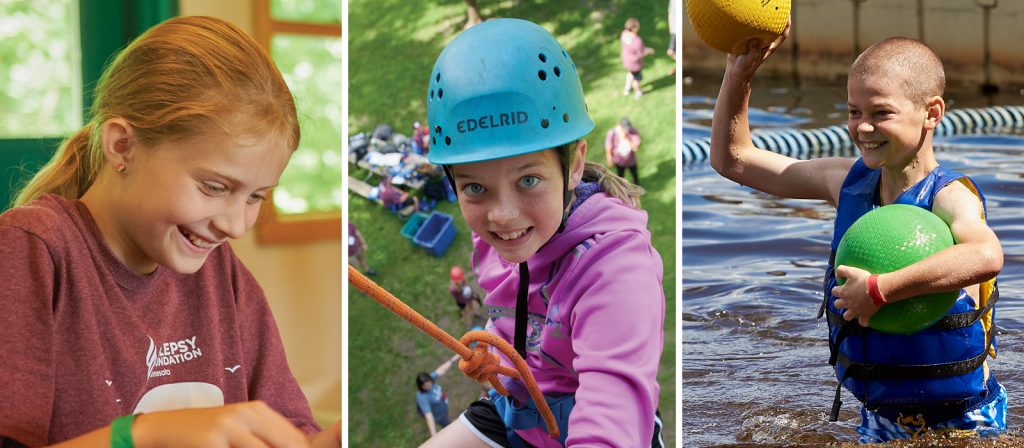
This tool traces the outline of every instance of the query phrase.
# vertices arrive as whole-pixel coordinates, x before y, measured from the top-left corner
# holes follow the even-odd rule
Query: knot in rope
[[[475,347],[471,347],[473,353],[467,358],[463,358],[459,363],[459,368],[466,376],[478,381],[488,381],[490,377],[498,372],[500,365],[499,357],[489,351],[489,344],[479,341]]]

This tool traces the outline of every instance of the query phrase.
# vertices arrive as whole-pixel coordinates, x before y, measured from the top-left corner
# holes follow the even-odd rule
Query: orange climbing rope
[[[478,381],[487,380],[502,395],[510,395],[497,378],[497,374],[513,377],[524,382],[546,425],[548,433],[552,438],[559,438],[559,432],[555,419],[534,378],[525,361],[508,342],[494,334],[482,331],[470,331],[458,340],[365,276],[350,265],[348,269],[350,283],[358,289],[442,344],[463,357],[458,366],[465,375]],[[516,369],[500,365],[499,357],[488,350],[489,345],[498,348],[512,362]],[[475,348],[468,347],[473,342],[477,343]]]

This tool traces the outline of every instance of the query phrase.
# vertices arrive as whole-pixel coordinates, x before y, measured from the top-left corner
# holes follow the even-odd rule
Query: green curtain
[[[152,26],[178,14],[178,0],[79,0],[82,55],[81,61],[83,86],[83,121],[88,121],[88,114],[93,98],[93,90],[107,62],[133,39]],[[0,139],[0,211],[9,208],[15,191],[29,179],[44,164],[48,161],[60,143],[61,139],[42,138],[38,139]]]
[[[152,26],[178,14],[178,0],[80,0],[80,23],[82,50],[82,69],[84,98],[83,107],[87,112],[91,106],[94,88],[107,62],[133,39]]]

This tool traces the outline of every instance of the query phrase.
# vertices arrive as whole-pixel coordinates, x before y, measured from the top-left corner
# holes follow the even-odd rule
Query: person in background
[[[448,403],[448,399],[441,386],[436,382],[438,378],[448,371],[453,363],[459,360],[460,356],[456,355],[443,363],[430,373],[422,372],[416,376],[416,394],[415,398],[418,412],[423,416],[431,436],[435,435],[439,429],[446,427],[450,423]]]
[[[430,147],[429,130],[429,124],[423,125],[418,121],[413,124],[414,129],[411,140],[413,152],[419,155],[428,155]]]
[[[606,162],[609,167],[614,167],[618,176],[624,176],[625,170],[629,170],[632,176],[634,184],[639,186],[637,160],[637,151],[641,142],[641,138],[637,129],[633,126],[628,118],[622,117],[617,125],[607,132],[605,142],[605,150]]]
[[[348,224],[348,232],[347,236],[348,242],[348,252],[349,260],[355,264],[361,271],[370,276],[376,276],[378,272],[369,267],[365,259],[365,254],[368,249],[368,245],[355,223],[350,221]]]
[[[468,282],[461,266],[456,265],[451,268],[450,275],[449,292],[455,301],[460,311],[460,316],[468,329],[473,327],[474,316],[481,315],[481,300],[480,296],[477,292]]]
[[[625,23],[624,30],[620,33],[621,53],[621,60],[627,72],[624,85],[623,95],[627,96],[631,90],[635,91],[635,98],[639,98],[643,95],[640,83],[642,79],[642,72],[644,64],[644,57],[654,53],[653,49],[648,47],[644,47],[643,41],[638,34],[640,26],[638,19],[634,18],[629,18]]]
[[[419,202],[417,197],[407,192],[398,189],[392,185],[391,176],[383,176],[379,185],[379,198],[385,207],[391,209],[400,209],[410,204],[414,205],[414,210],[419,210]]]
[[[676,70],[677,32],[675,28],[676,26],[677,12],[679,9],[679,5],[678,0],[669,0],[668,17],[668,27],[670,35],[668,47],[665,53],[672,58],[673,64],[669,72],[670,75],[674,74]]]

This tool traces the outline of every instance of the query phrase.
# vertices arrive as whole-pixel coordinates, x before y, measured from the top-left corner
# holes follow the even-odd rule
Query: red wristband
[[[878,286],[878,280],[879,274],[873,274],[868,277],[867,284],[868,293],[872,300],[873,304],[879,307],[883,306],[887,303],[885,299],[881,293]]]

